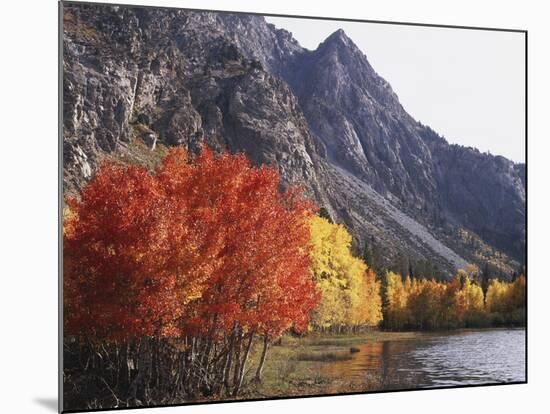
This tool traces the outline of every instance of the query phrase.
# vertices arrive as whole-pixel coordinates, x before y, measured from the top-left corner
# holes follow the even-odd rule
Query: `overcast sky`
[[[415,119],[431,127],[450,142],[473,147],[509,158],[517,162],[525,162],[525,118],[524,111],[525,99],[524,34],[518,33],[392,25],[384,24],[267,17],[267,21],[290,31],[302,46],[312,50],[334,31],[341,28],[365,54],[375,70],[390,83],[404,107]]]

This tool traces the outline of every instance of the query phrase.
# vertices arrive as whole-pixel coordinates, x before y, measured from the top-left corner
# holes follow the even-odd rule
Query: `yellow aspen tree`
[[[407,293],[400,275],[390,271],[386,275],[386,326],[391,329],[402,329],[405,325],[407,321]]]
[[[509,285],[505,282],[500,281],[496,279],[490,279],[489,286],[487,291],[486,300],[486,308],[488,312],[507,312],[507,300]]]
[[[343,326],[354,326],[370,324],[375,325],[379,322],[379,312],[380,303],[379,284],[370,277],[366,279],[367,265],[360,259],[353,256],[351,250],[352,237],[343,225],[331,223],[325,218],[315,216],[310,219],[310,228],[312,248],[312,274],[322,298],[312,315],[312,325],[322,328],[329,328]],[[371,307],[375,308],[369,313]]]

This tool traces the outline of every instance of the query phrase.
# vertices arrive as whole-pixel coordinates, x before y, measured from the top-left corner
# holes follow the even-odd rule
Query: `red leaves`
[[[309,312],[319,300],[309,270],[309,230],[305,222],[313,207],[296,188],[281,194],[278,173],[269,167],[253,168],[244,155],[231,155],[225,152],[216,157],[204,146],[200,155],[193,159],[182,148],[172,149],[154,176],[139,166],[128,167],[106,164],[99,169],[94,179],[84,188],[80,200],[66,200],[72,212],[65,220],[65,301],[67,333],[92,335],[103,338],[125,338],[143,335],[176,336],[180,334],[226,335],[236,323],[243,329],[275,336],[294,324],[299,329],[305,326]]]
[[[65,221],[65,227],[72,230],[65,233],[64,246],[64,258],[67,263],[64,274],[67,331],[91,334],[100,337],[122,338],[128,335],[148,335],[168,329],[173,331],[173,322],[182,312],[176,304],[178,293],[175,288],[177,277],[173,270],[165,266],[166,254],[170,249],[165,220],[166,202],[156,180],[141,167],[124,167],[106,163],[99,170],[94,180],[87,185],[81,195],[81,200],[68,200],[73,216]]]

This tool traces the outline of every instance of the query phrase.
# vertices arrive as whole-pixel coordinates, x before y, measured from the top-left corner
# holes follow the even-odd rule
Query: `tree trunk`
[[[131,355],[131,344],[130,340],[126,342],[125,357],[126,378],[128,386],[131,382],[131,377],[132,365],[131,360],[132,362]]]
[[[254,332],[252,332],[251,331],[249,340],[246,346],[245,353],[242,359],[241,365],[240,368],[239,377],[234,389],[233,394],[236,397],[238,393],[241,388],[243,381],[245,373],[246,365],[249,355],[252,343],[253,342]]]
[[[236,328],[235,326],[231,335],[229,345],[227,358],[224,373],[224,377],[223,381],[224,385],[227,390],[230,390],[230,382],[229,384],[232,362],[233,352],[235,341],[236,332]]]
[[[241,358],[242,343],[243,337],[242,331],[239,331],[238,335],[238,339],[236,349],[235,362],[233,376],[233,380],[231,389],[230,394],[233,394],[235,388],[239,378],[241,363],[242,363]]]
[[[262,354],[261,355],[259,364],[255,375],[255,381],[261,382],[261,378],[267,353],[268,349],[269,342],[267,334],[266,336],[265,334],[264,338]]]

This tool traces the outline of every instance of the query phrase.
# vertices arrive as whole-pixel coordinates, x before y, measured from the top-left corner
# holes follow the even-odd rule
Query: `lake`
[[[411,339],[385,340],[352,345],[359,351],[351,354],[351,359],[324,363],[320,366],[324,376],[331,378],[345,378],[356,385],[365,384],[365,390],[418,388],[516,382],[525,381],[525,329],[493,329],[489,330],[467,330],[442,333],[421,333]],[[321,347],[316,347],[319,352]]]

